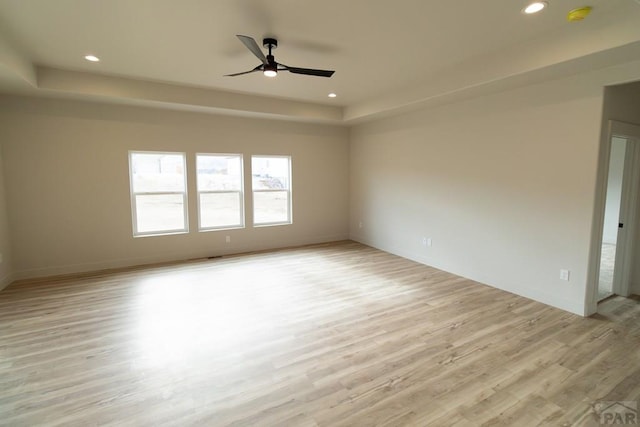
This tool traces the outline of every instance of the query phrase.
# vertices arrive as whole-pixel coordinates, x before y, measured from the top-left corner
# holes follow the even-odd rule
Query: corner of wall
[[[2,278],[0,278],[0,291],[1,291],[10,285],[15,279],[13,275],[14,274],[9,274]]]
[[[14,280],[12,264],[11,247],[12,243],[11,240],[9,223],[8,206],[6,201],[4,163],[2,152],[3,145],[0,141],[0,255],[3,259],[0,263],[0,290],[4,289]]]

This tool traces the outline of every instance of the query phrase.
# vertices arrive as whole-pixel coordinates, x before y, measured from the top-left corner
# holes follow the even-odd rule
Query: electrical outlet
[[[560,272],[560,279],[564,281],[569,281],[570,277],[570,271],[565,269],[561,269]]]
[[[226,236],[225,240],[226,238],[226,243],[230,243],[231,239],[230,236]]]

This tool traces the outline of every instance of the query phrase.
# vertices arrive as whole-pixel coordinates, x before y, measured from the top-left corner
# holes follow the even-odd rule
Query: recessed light
[[[328,96],[330,98],[336,98],[337,96],[337,94],[332,92],[333,93],[329,93]]]
[[[533,14],[539,12],[544,9],[547,5],[547,3],[545,2],[533,2],[523,9],[524,14]]]
[[[87,61],[94,62],[99,62],[100,60],[99,58],[93,55],[87,55],[84,57]]]

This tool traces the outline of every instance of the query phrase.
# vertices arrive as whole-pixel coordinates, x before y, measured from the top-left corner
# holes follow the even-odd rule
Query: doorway
[[[599,262],[599,270],[597,292],[597,302],[614,295],[628,296],[630,292],[631,268],[633,264],[634,239],[636,227],[640,163],[638,158],[640,154],[640,127],[622,123],[612,122],[609,140],[610,144],[603,223]]]

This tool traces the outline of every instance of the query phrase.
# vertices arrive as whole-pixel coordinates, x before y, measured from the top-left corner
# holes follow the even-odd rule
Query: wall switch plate
[[[570,276],[570,272],[569,270],[561,269],[560,272],[560,279],[564,281],[569,281]]]
[[[226,236],[225,241],[226,239],[226,243],[230,243],[231,239],[230,240],[230,236]]]
[[[363,223],[361,220],[359,223],[359,228],[362,229],[363,227]]]
[[[423,237],[422,241],[422,245],[426,247],[431,247],[432,245],[432,240],[431,238]]]
[[[431,238],[427,238],[427,246],[431,247],[432,245],[432,240]]]

